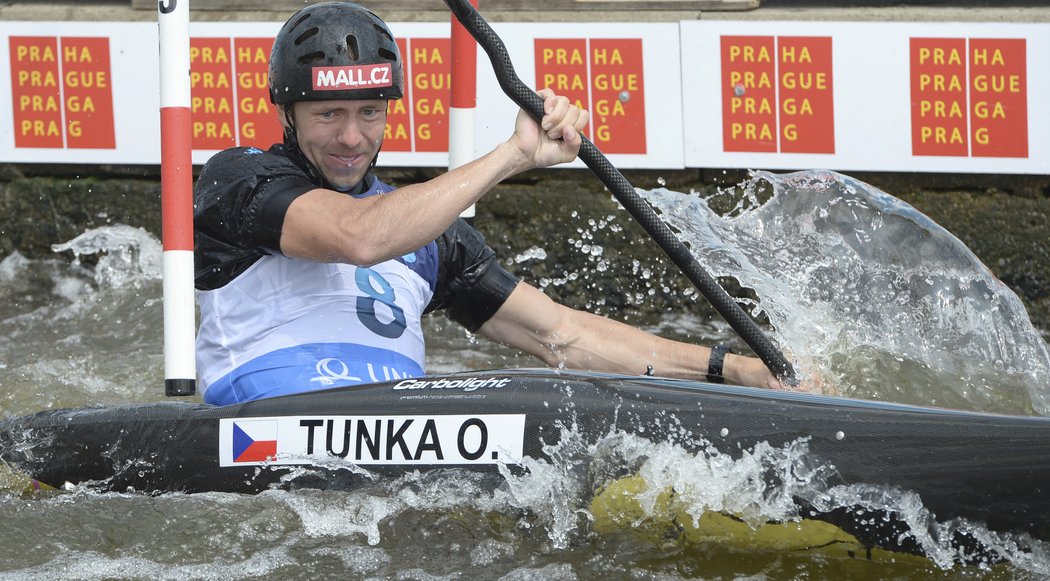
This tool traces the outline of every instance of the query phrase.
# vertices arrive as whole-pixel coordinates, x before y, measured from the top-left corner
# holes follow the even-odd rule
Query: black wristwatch
[[[719,344],[712,347],[709,359],[709,365],[707,375],[707,382],[719,384],[724,383],[723,370],[724,358],[727,353],[733,353],[732,349],[728,346],[723,344]]]

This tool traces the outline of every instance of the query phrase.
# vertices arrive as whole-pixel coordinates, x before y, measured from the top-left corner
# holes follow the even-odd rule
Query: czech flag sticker
[[[241,419],[230,421],[231,430],[229,440],[231,465],[244,464],[263,463],[275,459],[277,452],[277,445],[278,421],[272,419]]]

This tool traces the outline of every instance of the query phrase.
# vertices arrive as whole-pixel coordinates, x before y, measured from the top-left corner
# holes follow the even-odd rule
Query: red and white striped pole
[[[162,189],[163,289],[165,392],[167,396],[194,395],[196,388],[196,378],[194,344],[195,324],[192,191],[193,186],[190,87],[189,0],[158,0],[160,59],[161,172]]]
[[[451,92],[449,154],[449,169],[453,169],[472,161],[476,156],[475,130],[476,124],[476,98],[477,46],[475,40],[453,15],[451,19]],[[472,205],[460,216],[473,223],[476,209]],[[478,0],[471,0],[471,4],[477,9]]]

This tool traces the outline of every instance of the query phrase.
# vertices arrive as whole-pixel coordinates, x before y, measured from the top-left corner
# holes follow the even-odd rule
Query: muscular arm
[[[537,289],[520,282],[502,307],[480,329],[480,333],[487,338],[522,350],[539,358],[549,366],[642,375],[650,364],[657,375],[697,379],[706,378],[710,348],[673,341],[653,335],[616,321],[556,304]],[[760,387],[780,387],[779,383],[758,359],[728,354],[724,362],[723,373],[727,383]]]
[[[512,138],[486,155],[427,182],[404,187],[384,195],[358,199],[330,190],[316,189],[304,194],[291,203],[285,216],[281,239],[281,251],[287,256],[321,261],[346,262],[358,265],[371,265],[409,252],[436,238],[466,209],[502,180],[532,168],[545,167],[574,160],[582,143],[578,131],[587,125],[588,113],[570,105],[567,99],[543,89],[545,115],[540,125],[520,111]]]
[[[510,143],[504,143],[485,156],[427,182],[403,187],[387,194],[358,199],[331,190],[315,189],[297,198],[289,207],[285,216],[281,239],[281,250],[286,256],[329,262],[344,262],[367,266],[410,252],[440,235],[459,214],[502,180],[526,169],[524,158]]]

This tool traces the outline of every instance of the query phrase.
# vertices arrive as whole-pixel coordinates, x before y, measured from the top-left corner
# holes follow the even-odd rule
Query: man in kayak
[[[732,354],[724,347],[709,348],[662,339],[618,322],[560,305],[502,268],[480,233],[457,217],[500,181],[528,170],[568,162],[576,158],[590,114],[544,88],[544,116],[539,124],[520,111],[511,138],[482,157],[427,182],[394,189],[371,174],[384,138],[388,101],[403,97],[402,60],[389,27],[373,13],[353,3],[314,4],[292,15],[274,40],[269,69],[270,94],[284,128],[284,141],[266,150],[233,147],[216,155],[203,167],[194,192],[196,279],[201,319],[197,342],[198,380],[206,403],[227,404],[322,388],[423,375],[424,343],[420,318],[429,311],[444,310],[449,318],[487,338],[526,351],[551,366],[600,371],[685,377],[777,388],[780,384],[759,360]]]

